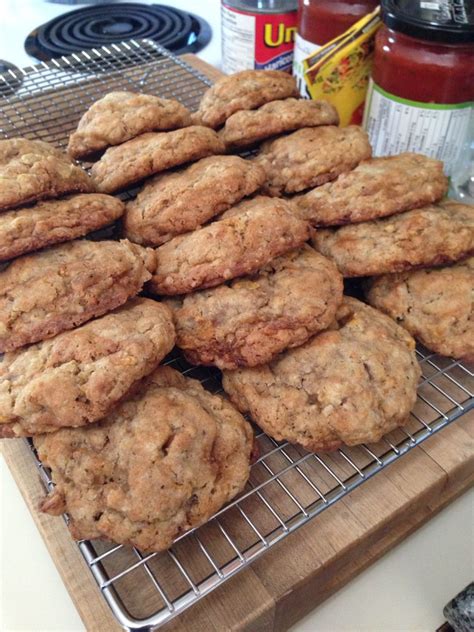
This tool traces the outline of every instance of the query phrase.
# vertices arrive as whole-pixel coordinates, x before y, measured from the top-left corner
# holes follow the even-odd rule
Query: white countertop
[[[443,622],[442,607],[473,579],[474,563],[472,526],[474,522],[474,492],[470,491],[456,501],[296,625],[291,632],[388,631],[433,631]],[[84,627],[4,461],[0,459],[0,628],[1,632],[82,631]],[[79,7],[46,3],[42,0],[0,0],[2,23],[0,35],[0,57],[19,66],[30,65],[31,61],[23,50],[23,40],[33,28],[63,12]],[[220,33],[219,0],[204,0],[194,3],[184,0],[173,0],[165,3],[179,8],[191,10],[205,17],[213,27],[213,40],[198,56],[216,66],[220,66]]]

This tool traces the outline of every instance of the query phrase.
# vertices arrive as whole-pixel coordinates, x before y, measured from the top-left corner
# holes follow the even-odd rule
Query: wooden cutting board
[[[474,481],[474,413],[470,412],[411,451],[271,549],[261,558],[197,604],[161,629],[167,632],[235,631],[240,632],[280,632],[288,628],[470,487]],[[6,440],[1,443],[1,450],[40,532],[88,631],[106,632],[120,630],[81,555],[62,520],[39,513],[36,507],[45,493],[30,451],[23,440]],[[185,55],[185,60],[213,79],[219,76],[220,72],[191,55]]]

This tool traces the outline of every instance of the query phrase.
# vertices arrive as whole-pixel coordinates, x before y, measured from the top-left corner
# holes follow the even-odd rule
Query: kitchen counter
[[[434,630],[443,622],[442,607],[471,580],[474,568],[471,526],[473,522],[474,491],[465,494],[296,625],[291,632],[378,630]],[[72,632],[85,629],[13,480],[4,462],[0,458],[0,566],[2,570],[0,582],[0,630],[36,632],[42,630]],[[49,4],[39,0],[2,0],[2,36],[0,40],[0,57],[21,66],[31,63],[22,46],[23,39],[34,27],[75,6]],[[210,22],[214,32],[213,41],[197,56],[216,66],[220,66],[220,33],[219,0],[201,0],[193,9]],[[167,4],[188,10],[191,4],[185,0],[176,0]],[[23,37],[19,39],[20,24]]]

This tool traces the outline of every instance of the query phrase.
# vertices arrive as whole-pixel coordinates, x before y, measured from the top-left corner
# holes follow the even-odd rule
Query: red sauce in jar
[[[402,98],[426,103],[453,104],[474,101],[474,44],[453,44],[421,40],[390,29],[384,26],[377,33],[376,38],[374,63],[372,75],[376,84],[388,92]]]
[[[299,0],[298,9],[298,21],[297,31],[304,39],[321,46],[343,33],[358,20],[375,9],[379,3],[377,0]]]

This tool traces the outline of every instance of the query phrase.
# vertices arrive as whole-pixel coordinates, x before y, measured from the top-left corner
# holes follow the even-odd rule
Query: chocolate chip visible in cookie
[[[122,91],[118,91],[109,93],[94,103],[85,113],[79,121],[77,129],[69,138],[68,151],[69,155],[75,158],[83,158],[112,146],[118,145],[139,135],[148,132],[181,128],[191,124],[191,116],[187,108],[175,100],[161,98],[151,95]]]
[[[156,250],[157,260],[157,270],[149,285],[150,290],[157,294],[169,295],[184,294],[200,288],[212,287],[236,277],[255,272],[277,256],[302,245],[309,237],[309,225],[291,213],[287,203],[283,200],[258,196],[252,199],[244,201],[224,213],[222,218],[194,232],[176,237]]]
[[[98,162],[93,165],[91,171],[99,191],[110,193],[120,190],[151,175],[209,155],[224,153],[225,149],[224,143],[214,131],[206,127],[200,126],[193,126],[169,132],[155,133],[146,133],[136,137],[118,146],[109,148]]]
[[[233,403],[244,413],[249,413],[255,422],[268,434],[279,441],[284,440],[301,445],[311,451],[336,449],[343,444],[351,446],[366,442],[378,442],[384,434],[406,423],[416,400],[418,380],[421,372],[415,354],[415,340],[390,318],[353,298],[346,297],[338,311],[333,327],[315,336],[302,346],[283,353],[268,365],[224,372],[223,386]]]
[[[336,125],[340,122],[336,109],[328,101],[317,101],[302,99],[289,98],[282,100],[269,102],[255,110],[243,110],[235,113],[227,119],[224,127],[219,133],[228,148],[233,149],[249,146],[267,138],[302,128],[326,125]]]
[[[75,539],[103,538],[122,544],[130,544],[144,551],[160,551],[169,548],[176,537],[203,523],[244,488],[249,475],[249,465],[253,442],[252,428],[227,400],[204,390],[198,382],[185,377],[168,367],[160,367],[143,382],[140,391],[130,399],[122,403],[102,421],[87,428],[67,429],[34,438],[39,457],[45,466],[50,467],[55,487],[41,505],[43,511],[56,516],[66,511],[69,517],[68,526]]]
[[[126,237],[137,243],[148,245],[159,245],[182,233],[197,229],[215,216],[237,203],[244,197],[253,194],[265,182],[265,172],[252,161],[235,156],[209,156],[177,172],[160,174],[145,184],[135,200],[128,203],[124,221],[124,232]]]
[[[332,126],[322,126],[301,129],[288,135],[263,143],[260,153],[255,159],[257,163],[264,167],[267,175],[267,183],[263,190],[271,195],[280,195],[284,193],[295,193],[333,180],[340,174],[354,168],[363,160],[371,157],[371,149],[366,132],[358,126],[351,126],[343,128]]]
[[[301,345],[312,335],[326,328],[332,323],[337,309],[342,300],[343,285],[341,276],[334,264],[308,246],[294,250],[273,260],[264,268],[253,276],[235,280],[229,284],[190,294],[179,301],[167,301],[173,311],[177,330],[177,343],[191,363],[217,366],[221,369],[234,369],[239,367],[260,365],[268,362],[285,349]]]
[[[370,276],[403,271],[419,267],[438,265],[454,262],[474,253],[474,206],[449,201],[435,205],[431,205],[389,217],[333,229],[318,230],[313,238],[314,247],[324,255],[333,259],[345,277]]]

